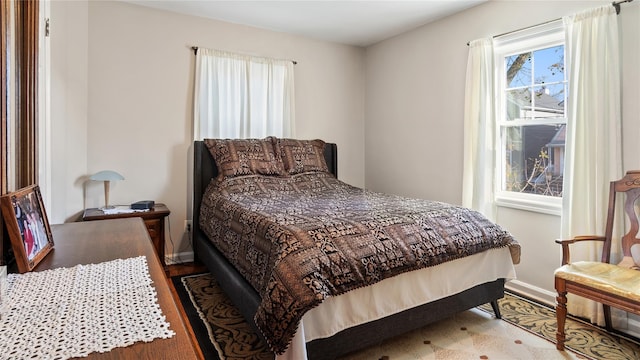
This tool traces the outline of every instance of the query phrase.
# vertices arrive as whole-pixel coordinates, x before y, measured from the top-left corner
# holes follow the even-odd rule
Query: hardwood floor
[[[175,300],[177,306],[193,345],[197,351],[198,359],[204,360],[203,354],[196,339],[195,335],[187,317],[184,309],[172,281],[169,279],[168,283],[172,294]],[[204,265],[195,263],[181,263],[181,264],[168,265],[168,272],[170,277],[187,275],[205,272],[208,271]]]

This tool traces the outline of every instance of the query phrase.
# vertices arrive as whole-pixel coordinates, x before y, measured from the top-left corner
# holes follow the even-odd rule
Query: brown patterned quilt
[[[475,211],[441,202],[413,199],[368,191],[345,184],[329,173],[315,172],[285,177],[254,175],[212,181],[203,198],[199,226],[258,292],[262,299],[255,320],[272,350],[280,355],[286,350],[304,313],[326,299],[401,273],[439,264],[497,247],[511,246],[515,264],[519,255],[519,245],[510,234]]]

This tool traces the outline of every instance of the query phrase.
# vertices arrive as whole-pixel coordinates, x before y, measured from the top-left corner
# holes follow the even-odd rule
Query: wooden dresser
[[[70,267],[80,264],[98,263],[123,258],[146,256],[150,275],[157,293],[158,302],[167,321],[176,335],[168,339],[157,339],[149,343],[139,342],[127,347],[116,348],[106,353],[92,353],[87,358],[92,359],[201,359],[202,355],[189,334],[170,290],[168,280],[155,252],[143,221],[140,217],[72,223],[51,226],[54,243],[54,248],[33,271],[38,271],[63,267]]]

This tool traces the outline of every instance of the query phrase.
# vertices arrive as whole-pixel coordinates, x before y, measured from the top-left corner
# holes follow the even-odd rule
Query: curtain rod
[[[555,21],[561,20],[563,18],[558,18],[556,19],[550,20],[545,22],[526,27],[514,30],[493,36],[493,38],[495,38],[513,33],[520,31],[529,29],[534,27],[543,25],[548,24]],[[616,14],[620,14],[621,9],[620,8],[620,4],[633,2],[635,0],[621,0],[619,1],[614,1],[611,5],[615,8],[616,12]],[[467,42],[467,46],[469,46],[470,42]]]
[[[621,8],[620,9],[620,4],[627,3],[629,3],[633,1],[634,0],[622,0],[618,1],[614,1],[612,4],[612,5],[615,9],[617,14],[620,14]]]
[[[200,47],[194,46],[192,46],[191,48],[194,52],[194,53],[196,56],[199,48]],[[297,65],[297,61],[293,60],[289,60],[295,65]],[[633,0],[629,0],[627,1],[631,1]]]

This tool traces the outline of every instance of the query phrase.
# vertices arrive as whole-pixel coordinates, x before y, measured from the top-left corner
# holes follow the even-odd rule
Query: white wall
[[[367,188],[375,190],[444,201],[457,204],[461,202],[463,147],[463,117],[465,76],[468,51],[467,42],[476,39],[496,35],[547,21],[610,2],[594,1],[491,1],[367,48],[366,61],[366,120],[365,133],[366,155],[365,176]],[[519,282],[533,295],[541,296],[550,302],[553,295],[553,271],[560,263],[560,248],[553,242],[559,235],[559,217],[503,208],[498,211],[498,222],[513,233],[522,246],[522,262],[517,267]],[[640,1],[621,5],[622,11],[619,17],[622,32],[623,112],[624,168],[629,169],[640,169],[640,144],[637,140],[640,130],[640,75],[638,69],[640,53]]]
[[[87,171],[87,153],[88,61],[87,47],[88,43],[87,3],[79,2],[53,2],[51,9],[52,29],[50,38],[51,56],[51,134],[52,138],[51,151],[51,191],[48,217],[51,223],[61,223],[69,220],[74,221],[83,207],[83,185]]]
[[[54,157],[65,167],[56,168],[53,175],[54,204],[51,223],[76,220],[84,207],[99,207],[103,201],[102,184],[85,182],[87,176],[104,169],[112,169],[121,173],[126,180],[111,184],[110,203],[123,204],[148,199],[166,203],[170,209],[171,238],[167,242],[167,254],[189,252],[190,245],[183,231],[185,218],[190,215],[188,185],[188,151],[192,142],[192,100],[194,69],[194,56],[191,46],[207,47],[263,56],[296,60],[295,73],[297,138],[318,138],[337,143],[340,152],[339,171],[340,178],[355,185],[364,186],[364,49],[313,40],[296,36],[153,9],[116,1],[53,1],[52,9],[52,47],[62,44],[52,55],[54,71],[52,98],[56,106],[52,117]]]

